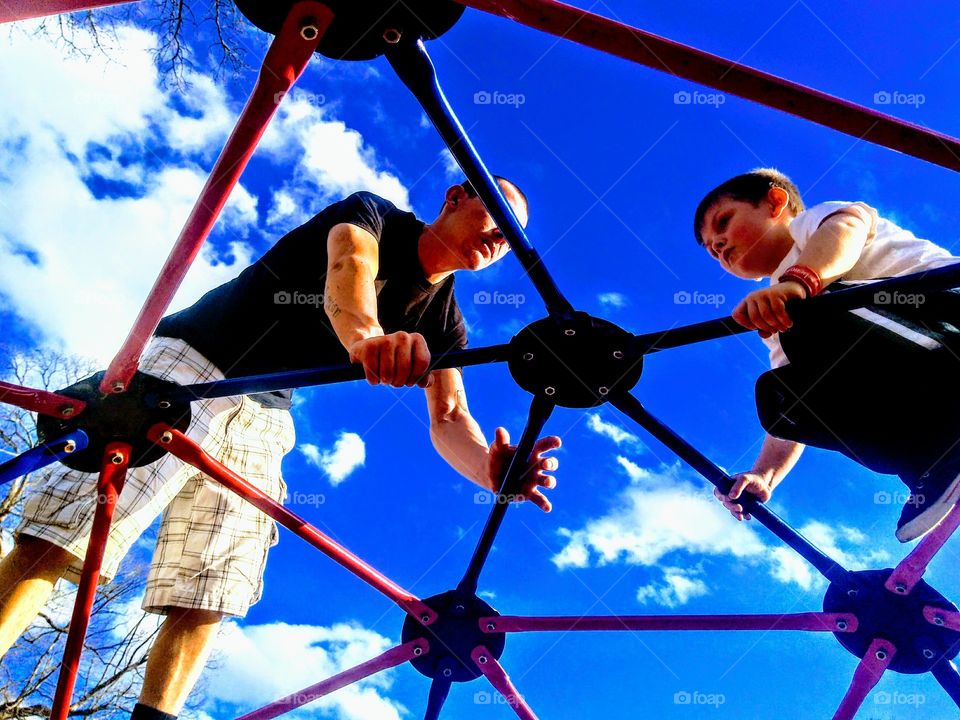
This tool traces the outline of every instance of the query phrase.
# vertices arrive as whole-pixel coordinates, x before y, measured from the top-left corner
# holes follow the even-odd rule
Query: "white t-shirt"
[[[912,233],[881,217],[875,209],[863,203],[835,201],[819,204],[800,213],[790,224],[789,230],[794,242],[793,247],[770,278],[771,285],[778,284],[779,278],[787,268],[796,263],[810,238],[828,216],[853,205],[865,211],[872,221],[867,241],[858,261],[841,279],[851,281],[863,281],[905,275],[955,263],[960,260],[943,248],[927,240],[918,238]],[[782,349],[778,333],[764,340],[770,351],[771,366],[775,368],[786,365],[788,361]]]

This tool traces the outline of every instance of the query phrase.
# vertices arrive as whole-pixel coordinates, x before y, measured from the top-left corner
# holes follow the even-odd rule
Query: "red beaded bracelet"
[[[804,286],[807,292],[807,297],[812,297],[817,295],[823,290],[823,283],[821,277],[816,271],[809,267],[804,265],[792,265],[779,277],[779,281],[792,280],[797,282]]]

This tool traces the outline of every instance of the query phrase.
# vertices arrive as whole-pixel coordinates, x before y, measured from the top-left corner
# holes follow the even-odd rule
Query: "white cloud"
[[[617,425],[604,421],[598,413],[591,413],[588,417],[587,425],[593,431],[610,439],[618,445],[625,443],[635,444],[640,441],[636,436]]]
[[[680,557],[727,556],[766,568],[774,579],[808,590],[822,588],[825,582],[793,551],[777,543],[767,544],[750,524],[736,522],[703,486],[684,479],[677,466],[647,469],[620,455],[617,460],[632,483],[617,495],[609,512],[587,522],[579,529],[562,528],[557,532],[566,543],[551,559],[558,568],[583,568],[620,563],[656,567],[669,557],[677,561]],[[888,552],[865,547],[867,537],[857,529],[842,526],[834,528],[819,521],[811,521],[800,527],[798,531],[845,567],[852,569],[871,567],[889,559]],[[706,585],[689,576],[665,572],[664,582],[647,585],[638,592],[638,600],[681,604],[691,597],[707,592]]]
[[[448,148],[444,148],[440,153],[440,158],[442,162],[446,178],[450,181],[457,181],[461,180],[463,176],[463,172],[458,163]]]
[[[618,309],[625,307],[629,302],[626,297],[622,293],[614,292],[606,292],[598,295],[598,299],[601,305]]]
[[[329,476],[331,484],[335,487],[345,480],[353,471],[364,465],[366,457],[366,450],[364,441],[358,434],[342,431],[331,450],[322,451],[314,444],[302,444],[298,447],[310,464],[320,469]]]
[[[330,627],[276,623],[261,625],[242,625],[229,620],[223,626],[215,644],[213,663],[206,676],[208,703],[203,709],[214,717],[229,716],[254,709],[298,691],[383,653],[393,645],[391,641],[375,632],[351,624],[336,624]],[[381,695],[392,686],[392,673],[386,672],[342,689],[327,697],[307,705],[300,715],[334,717],[338,720],[399,720],[406,712],[405,708]]]
[[[694,576],[690,570],[676,567],[668,567],[663,569],[663,581],[649,584],[638,588],[636,598],[642,604],[654,603],[671,609],[687,603],[690,599],[708,594],[709,588],[703,580]]]

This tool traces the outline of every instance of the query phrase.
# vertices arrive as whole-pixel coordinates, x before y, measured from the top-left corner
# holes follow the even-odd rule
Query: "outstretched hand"
[[[738,304],[732,314],[733,319],[743,327],[758,330],[761,337],[766,338],[776,333],[788,330],[793,323],[787,312],[786,303],[794,299],[802,299],[806,297],[806,290],[802,285],[791,280],[787,280],[751,293]]]
[[[551,512],[552,505],[548,498],[543,494],[542,489],[554,489],[557,483],[556,478],[546,473],[558,470],[559,460],[554,457],[545,457],[546,453],[561,447],[561,439],[555,435],[539,439],[534,445],[532,456],[524,474],[520,490],[508,500],[519,502],[528,500],[545,512]],[[487,472],[487,487],[497,493],[512,458],[516,454],[517,446],[511,445],[508,431],[502,427],[497,427],[494,441],[489,448],[489,458]]]
[[[732,476],[733,484],[729,493],[725,494],[718,489],[714,488],[714,495],[739,521],[750,520],[751,516],[738,501],[744,491],[754,496],[761,502],[767,502],[772,494],[772,489],[768,480],[758,474],[751,472],[744,472]]]

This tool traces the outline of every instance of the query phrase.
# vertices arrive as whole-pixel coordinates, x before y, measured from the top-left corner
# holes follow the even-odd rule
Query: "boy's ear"
[[[789,203],[789,193],[782,188],[774,186],[770,188],[767,194],[767,199],[771,206],[772,214],[773,217],[779,217],[787,207]]]

